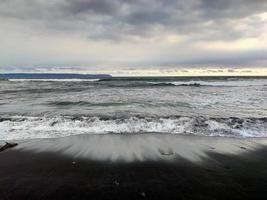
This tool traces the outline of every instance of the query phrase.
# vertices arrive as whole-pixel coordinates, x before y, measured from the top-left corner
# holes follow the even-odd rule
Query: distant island
[[[92,79],[107,78],[111,78],[112,76],[108,74],[81,74],[63,73],[3,73],[1,74],[0,75],[0,80],[13,79]]]

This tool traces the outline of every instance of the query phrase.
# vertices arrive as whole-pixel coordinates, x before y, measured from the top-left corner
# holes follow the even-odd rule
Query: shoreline
[[[23,141],[18,141],[18,146],[0,153],[0,199],[86,199],[90,198],[97,199],[227,199],[263,199],[267,197],[267,139],[255,139],[215,138],[205,137],[152,134],[134,135],[88,135],[70,136],[65,138],[49,139],[39,139]]]
[[[231,137],[209,136],[181,135],[177,134],[142,133],[144,134],[86,134],[76,135],[54,138],[41,138],[18,140],[8,140],[8,142],[13,142],[19,144],[13,149],[16,150],[30,152],[34,152],[56,153],[64,156],[84,159],[88,160],[105,161],[111,161],[113,162],[120,161],[128,162],[154,160],[175,160],[176,157],[181,157],[191,161],[198,162],[210,152],[224,154],[234,154],[236,155],[255,150],[262,147],[267,146],[267,138],[241,138]],[[6,142],[0,140],[0,147]]]

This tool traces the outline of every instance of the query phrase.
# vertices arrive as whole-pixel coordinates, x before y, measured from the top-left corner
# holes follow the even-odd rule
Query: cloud
[[[107,40],[129,39],[129,37],[139,37],[143,38],[152,37],[162,32],[167,31],[180,35],[193,34],[196,32],[203,32],[210,40],[215,39],[234,39],[242,37],[242,33],[246,37],[250,32],[254,32],[260,26],[244,31],[238,31],[234,26],[236,21],[267,10],[267,0],[261,0],[190,0],[186,1],[178,0],[169,0],[165,1],[161,0],[115,0],[111,1],[107,0],[78,0],[74,1],[70,0],[49,1],[41,0],[2,0],[0,3],[0,16],[3,18],[14,18],[30,25],[40,24],[47,28],[55,29],[65,31],[66,29],[80,31],[86,34],[92,39],[109,39]],[[248,22],[249,27],[254,24]]]
[[[145,62],[150,62],[142,58],[141,53],[150,60],[162,59],[156,62],[164,63],[168,60],[178,63],[183,61],[190,62],[223,62],[223,59],[237,62],[242,59],[247,61],[242,52],[235,52],[231,59],[230,53],[226,52],[227,47],[232,48],[231,43],[236,46],[235,50],[239,49],[240,41],[257,40],[246,51],[254,52],[248,56],[251,60],[260,59],[265,59],[265,55],[258,56],[261,53],[255,53],[267,48],[267,46],[261,45],[259,50],[258,44],[267,42],[266,32],[267,28],[267,17],[261,17],[262,15],[266,16],[267,0],[145,0],[59,0],[55,1],[39,0],[0,0],[0,20],[1,26],[0,37],[12,43],[12,47],[18,48],[18,44],[25,44],[27,39],[32,45],[29,54],[34,49],[38,49],[36,42],[42,48],[55,54],[60,51],[58,45],[62,45],[61,52],[72,54],[82,61],[94,57],[94,60],[103,60],[108,61],[117,58],[111,50],[106,54],[108,47],[113,47],[123,52],[127,56],[126,51],[130,51],[135,58]],[[79,37],[79,45],[73,45],[88,52],[88,56],[82,54],[76,55],[68,48],[75,42]],[[87,41],[90,46],[96,47],[98,54],[84,47]],[[56,41],[60,41],[56,47],[49,48],[47,43]],[[213,56],[212,48],[218,51],[219,46],[222,56]],[[7,43],[0,52],[4,52],[4,47],[11,52]],[[47,59],[42,54],[42,63]],[[22,57],[23,52],[15,52]],[[65,59],[61,56],[60,64]],[[71,45],[66,44],[68,38]],[[20,37],[14,33],[21,33]],[[48,62],[53,62],[57,59],[53,59]],[[39,50],[44,54],[47,52]]]

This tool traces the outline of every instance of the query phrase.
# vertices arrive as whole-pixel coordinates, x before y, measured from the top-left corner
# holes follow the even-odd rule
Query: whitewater
[[[263,77],[138,77],[131,78],[126,77],[118,78],[84,79],[12,79],[0,82],[0,140],[32,139],[41,138],[53,138],[84,134],[143,134],[147,133],[164,134],[170,134],[243,138],[267,137],[267,79]]]

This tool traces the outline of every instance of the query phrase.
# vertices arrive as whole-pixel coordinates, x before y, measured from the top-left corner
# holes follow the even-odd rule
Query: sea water
[[[86,79],[13,79],[6,81],[0,81],[0,140],[43,138],[52,138],[82,134],[127,134],[156,133],[208,136],[235,137],[241,138],[254,137],[267,137],[267,77],[138,77],[130,78],[125,77],[117,78]]]

